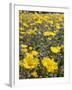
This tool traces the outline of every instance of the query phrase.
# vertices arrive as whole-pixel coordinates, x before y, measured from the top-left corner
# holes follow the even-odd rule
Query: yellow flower
[[[34,77],[38,77],[38,75],[36,71],[34,71],[30,74]]]
[[[32,50],[32,47],[30,45],[29,50]]]
[[[39,20],[35,23],[41,24],[42,22],[43,21]]]
[[[23,52],[27,52],[28,51],[27,47],[29,46],[22,44],[21,45],[22,49],[20,50]]]
[[[47,31],[42,34],[45,36],[54,36],[57,35],[53,32],[49,32]]]
[[[28,28],[29,27],[27,23],[23,23],[24,26]]]
[[[60,24],[56,23],[56,28],[58,29],[62,28],[60,26]]]
[[[32,51],[32,55],[37,56],[38,54],[38,52],[36,51]]]
[[[27,69],[33,69],[37,67],[38,63],[38,58],[34,58],[32,54],[28,53],[27,55],[23,60],[21,66]]]
[[[20,34],[25,35],[27,33],[25,32],[20,32]]]
[[[62,21],[62,17],[59,17],[58,20],[58,22],[61,22]]]
[[[48,21],[49,24],[53,24],[53,21],[51,20]]]
[[[27,48],[29,46],[22,44],[21,45],[22,48]]]
[[[19,27],[19,30],[23,31],[25,29],[23,27]]]
[[[47,57],[44,57],[42,60],[43,67],[44,66],[47,70],[49,72],[54,73],[54,70],[55,72],[58,68],[58,66],[57,63],[53,60],[55,59],[51,59]]]
[[[29,51],[25,48],[20,50],[23,52],[25,52]]]
[[[50,47],[51,51],[54,53],[59,53],[61,49],[62,48],[58,46],[56,47]]]
[[[30,29],[28,32],[28,34],[33,35],[37,34],[36,33],[35,31]]]
[[[26,53],[26,58],[28,58],[32,59],[33,57],[34,56],[30,53]]]

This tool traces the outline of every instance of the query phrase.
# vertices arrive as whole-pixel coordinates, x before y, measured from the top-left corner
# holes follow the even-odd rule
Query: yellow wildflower
[[[42,60],[43,67],[44,66],[47,70],[49,72],[54,73],[54,70],[55,72],[58,68],[58,66],[57,63],[53,60],[55,59],[51,59],[47,57],[44,57]]]
[[[32,50],[32,47],[30,45],[29,50]]]
[[[22,44],[21,45],[22,48],[27,48],[29,46]]]
[[[57,35],[53,32],[49,32],[47,31],[42,34],[45,36],[54,36]]]
[[[37,67],[38,63],[38,58],[34,58],[33,55],[28,53],[26,57],[26,58],[23,59],[21,66],[27,69],[33,69]]]
[[[20,32],[20,34],[25,35],[27,33],[23,31],[24,32]]]
[[[42,20],[39,20],[35,23],[41,24],[42,22]]]
[[[24,23],[23,24],[24,26],[28,28],[29,27],[28,24]]]
[[[61,49],[62,48],[58,46],[56,47],[50,47],[51,51],[54,53],[59,53]]]
[[[23,52],[25,52],[29,51],[25,48],[20,50]]]
[[[33,35],[37,34],[36,33],[35,31],[30,29],[28,32],[28,34]]]
[[[30,53],[26,53],[26,59],[33,59],[34,58],[32,54]]]
[[[32,51],[32,55],[37,56],[38,54],[38,52],[36,51]]]
[[[50,24],[53,24],[53,21],[52,20],[48,20],[49,25]]]
[[[58,20],[60,23],[62,21],[62,17],[59,17]]]
[[[34,77],[38,77],[38,75],[36,71],[34,71],[30,74]]]
[[[25,29],[23,27],[19,27],[19,30],[23,31]]]
[[[60,29],[60,27],[61,29],[60,24],[56,23],[56,29]]]

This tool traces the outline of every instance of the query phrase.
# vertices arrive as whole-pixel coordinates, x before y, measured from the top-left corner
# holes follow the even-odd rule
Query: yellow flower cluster
[[[38,63],[38,58],[34,57],[33,56],[33,55],[29,53],[28,52],[26,56],[22,61],[21,59],[20,66],[21,66],[27,69],[33,69],[37,67]]]
[[[31,49],[33,49],[32,46],[27,47],[29,46],[22,44],[21,45],[21,49],[22,47],[21,51],[26,53],[27,55],[28,49],[30,50],[32,55],[37,56],[38,54],[38,52],[34,50]]]
[[[27,47],[29,46],[22,44],[21,45],[21,49],[22,47],[21,51],[23,52],[27,52],[28,51]]]
[[[55,72],[58,68],[58,66],[57,63],[53,60],[55,59],[51,59],[47,57],[44,57],[42,60],[43,67],[44,66],[47,70],[49,72],[54,73],[54,70]]]
[[[20,66],[23,67],[27,69],[32,69],[36,68],[39,63],[39,59],[35,57],[33,57],[33,55],[29,53],[28,53],[26,57],[25,59],[24,57],[24,59],[20,61]],[[43,57],[42,61],[42,65],[48,70],[46,71],[53,73],[58,69],[58,65],[57,64],[54,60],[55,59],[51,59],[47,57]],[[36,72],[32,72],[32,76],[37,77],[38,76]]]
[[[47,31],[42,34],[45,36],[55,36],[56,34],[56,33],[49,31],[50,32]]]
[[[56,60],[58,60],[62,59],[62,63],[63,62],[64,62],[62,54],[63,56],[64,52],[64,47],[63,43],[64,35],[63,28],[64,30],[64,15],[63,13],[51,12],[40,12],[34,11],[36,12],[30,11],[26,11],[20,10],[19,13],[19,60],[20,58],[19,63],[20,67],[19,72],[20,78],[33,78],[31,77],[37,78],[42,77],[46,77],[50,76],[51,77],[55,75],[59,76],[58,75],[59,70],[60,71],[60,75],[59,75],[60,77],[64,75],[63,74],[59,69],[58,67],[59,67],[63,69],[65,68],[62,68],[64,66],[63,63],[62,64],[61,67],[58,61],[56,63]],[[58,57],[57,59],[59,53],[60,55],[59,59]],[[25,72],[23,75],[22,72]],[[54,58],[49,58],[52,57]]]
[[[59,14],[55,13],[57,14],[53,13],[55,14],[51,13],[53,14],[49,13],[43,14],[44,13],[40,13],[34,12],[36,13],[30,13],[24,12],[20,14],[19,19],[21,24],[24,26],[19,28],[21,29],[19,30],[22,30],[23,32],[24,28],[23,27],[25,27],[31,29],[33,29],[32,26],[37,24],[41,24],[45,22],[47,23],[47,27],[52,28],[48,26],[48,24],[51,25],[55,24],[54,25],[55,27],[53,28],[58,29],[62,28],[61,27],[60,22],[63,22],[63,20],[64,14]],[[30,33],[28,34],[30,34],[34,33],[35,35],[35,32],[30,31]],[[33,21],[33,23],[29,23],[32,22]],[[54,17],[54,21],[53,19]],[[26,18],[27,17],[29,18]],[[63,24],[64,23],[62,23],[62,24]]]

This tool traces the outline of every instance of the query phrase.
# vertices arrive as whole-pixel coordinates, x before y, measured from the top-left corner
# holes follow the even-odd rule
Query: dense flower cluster
[[[33,78],[39,78],[56,77],[63,77],[64,75],[64,15],[63,13],[47,12],[42,12],[24,11],[20,10],[19,13],[19,77],[20,79]]]

